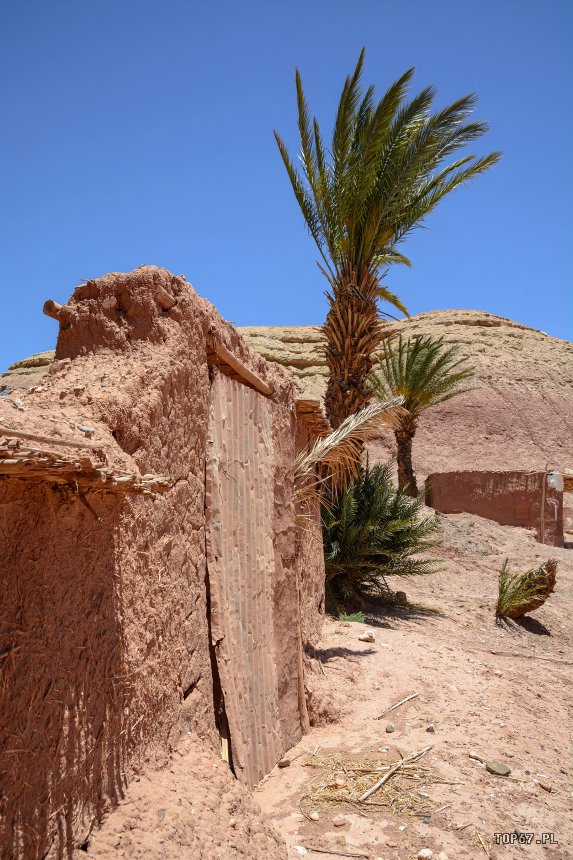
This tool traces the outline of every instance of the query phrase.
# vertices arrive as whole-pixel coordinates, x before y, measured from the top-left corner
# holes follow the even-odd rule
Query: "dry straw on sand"
[[[320,755],[318,751],[311,756],[307,766],[318,769],[319,773],[310,783],[300,801],[301,812],[308,818],[319,807],[349,807],[363,815],[384,806],[401,815],[420,816],[430,815],[433,808],[432,801],[419,790],[433,781],[429,768],[421,767],[418,761],[432,747],[428,747],[419,752],[403,757],[392,763],[373,758],[353,759],[339,752]]]

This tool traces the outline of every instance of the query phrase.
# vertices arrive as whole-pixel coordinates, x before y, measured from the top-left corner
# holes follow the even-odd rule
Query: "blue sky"
[[[376,84],[380,94],[404,69],[416,65],[415,90],[433,82],[440,106],[472,90],[480,97],[477,115],[490,123],[491,131],[475,150],[503,149],[503,163],[447,199],[403,247],[414,268],[396,267],[388,277],[388,287],[399,293],[412,313],[439,308],[476,308],[507,316],[559,337],[572,338],[572,160],[573,4],[568,0],[483,0],[478,4],[456,0],[354,0],[292,0],[287,4],[256,0],[207,4],[183,0],[22,1],[3,4],[0,19],[1,104],[4,130],[0,140],[0,268],[3,308],[0,336],[0,370],[19,358],[54,345],[57,325],[40,312],[48,296],[64,303],[80,280],[153,263],[183,274],[235,324],[319,324],[325,316],[324,281],[315,264],[317,254],[297,208],[271,132],[276,127],[295,153],[297,145],[293,68],[300,67],[310,106],[328,132],[340,90],[363,45],[368,49],[364,82]]]

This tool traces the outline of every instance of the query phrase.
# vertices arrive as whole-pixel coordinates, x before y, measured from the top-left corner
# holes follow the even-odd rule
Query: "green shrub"
[[[338,616],[338,620],[343,621],[352,622],[365,623],[366,619],[365,615],[362,611],[358,611],[353,613],[349,613],[341,612]]]
[[[436,534],[439,527],[437,518],[420,516],[423,505],[421,498],[412,498],[393,487],[391,479],[391,464],[361,468],[357,477],[351,480],[346,490],[338,496],[327,499],[322,508],[323,536],[325,557],[327,596],[335,606],[353,609],[382,598],[390,592],[387,582],[387,576],[408,576],[433,573],[437,569],[435,560],[417,557],[417,553],[437,545]]]

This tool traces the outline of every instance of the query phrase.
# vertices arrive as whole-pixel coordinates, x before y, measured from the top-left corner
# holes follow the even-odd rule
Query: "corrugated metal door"
[[[221,374],[217,374],[212,385],[207,450],[206,497],[207,532],[207,557],[211,610],[211,633],[230,732],[233,761],[236,774],[250,786],[255,785],[276,763],[283,753],[279,725],[278,696],[273,635],[273,588],[275,567],[273,541],[273,477],[274,463],[270,403],[263,395]]]

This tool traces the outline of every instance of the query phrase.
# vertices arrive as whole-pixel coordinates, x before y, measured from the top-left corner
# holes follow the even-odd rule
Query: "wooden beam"
[[[213,348],[219,359],[230,367],[239,376],[247,383],[265,396],[270,397],[274,390],[256,374],[250,370],[217,339],[213,339]]]
[[[57,320],[59,319],[59,315],[62,309],[62,305],[50,299],[49,299],[44,302],[43,309],[43,313],[48,316]]]
[[[0,426],[0,434],[9,437],[20,438],[28,440],[35,441],[45,444],[63,445],[83,449],[101,450],[105,447],[103,443],[99,443],[82,442],[74,440],[55,437],[48,437],[25,431],[8,428]]]
[[[86,492],[101,491],[120,493],[132,493],[148,495],[152,493],[163,493],[170,489],[173,483],[169,477],[164,475],[130,473],[117,471],[109,467],[103,467],[80,455],[79,459],[69,459],[48,451],[41,451],[37,449],[20,449],[14,450],[3,448],[0,452],[0,476],[11,478],[49,482],[71,486],[77,490]]]

